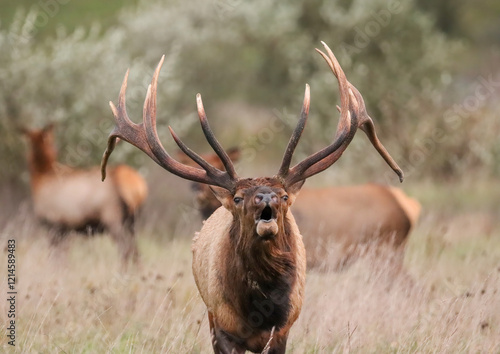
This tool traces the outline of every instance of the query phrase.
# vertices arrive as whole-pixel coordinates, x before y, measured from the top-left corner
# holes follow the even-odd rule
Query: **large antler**
[[[114,149],[118,137],[139,148],[158,164],[170,172],[178,176],[193,181],[218,186],[231,191],[235,188],[238,178],[233,165],[229,157],[215,137],[208,123],[207,117],[199,93],[197,98],[198,113],[202,129],[208,141],[225,166],[226,171],[222,171],[212,166],[200,156],[186,146],[177,136],[170,126],[169,129],[179,148],[203,169],[182,164],[171,157],[166,151],[159,140],[156,127],[156,102],[158,77],[164,60],[164,55],[160,61],[153,76],[152,81],[148,88],[143,110],[143,123],[135,124],[129,119],[126,109],[126,90],[129,70],[126,74],[119,95],[118,108],[110,101],[110,105],[114,115],[116,124],[108,139],[108,145],[102,159],[101,166],[102,179],[106,178],[106,167],[108,159]]]
[[[289,167],[292,156],[306,123],[309,109],[309,89],[307,85],[301,117],[289,141],[278,176],[284,180],[287,187],[325,170],[338,160],[352,140],[358,128],[362,129],[366,133],[374,147],[399,177],[402,182],[404,174],[377,137],[372,119],[368,116],[362,95],[347,79],[338,61],[328,46],[322,41],[328,55],[316,49],[323,57],[338,80],[341,104],[341,108],[337,107],[341,114],[336,133],[333,143],[302,161],[290,169]]]

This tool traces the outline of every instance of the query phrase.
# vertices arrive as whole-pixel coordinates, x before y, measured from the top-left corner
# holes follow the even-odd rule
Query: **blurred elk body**
[[[292,208],[296,221],[303,236],[307,257],[307,268],[322,270],[340,270],[352,263],[362,252],[372,253],[377,248],[389,251],[385,255],[391,257],[391,266],[395,271],[402,266],[405,245],[410,232],[418,221],[421,207],[418,201],[409,197],[399,188],[377,184],[360,185],[320,188],[311,188],[303,187]],[[209,218],[221,205],[208,185],[193,182],[192,187],[198,209],[203,219]],[[225,168],[216,154],[203,154],[203,158],[219,169]],[[236,147],[228,151],[233,162],[238,160],[240,153]],[[196,166],[186,155],[180,152],[177,157],[184,163]]]
[[[405,246],[410,232],[416,223],[420,212],[420,204],[414,199],[409,197],[399,188],[375,184],[366,184],[351,186],[334,187],[319,189],[303,189],[292,209],[298,224],[304,236],[304,241],[307,252],[308,267],[321,270],[340,270],[351,264],[363,253],[384,257],[377,260],[390,262],[391,271],[396,272],[400,270],[403,263]],[[377,252],[385,252],[377,255]]]
[[[111,178],[103,184],[100,180],[100,172],[98,168],[85,169],[75,169],[57,163],[57,155],[54,145],[53,126],[50,125],[40,130],[23,130],[30,143],[28,160],[31,180],[31,189],[35,215],[39,220],[53,228],[56,234],[53,239],[53,243],[58,243],[67,232],[72,230],[89,233],[107,230],[117,244],[124,262],[132,261],[137,262],[138,258],[138,251],[134,234],[134,217],[147,196],[147,186],[143,178],[133,169],[125,165],[116,166],[110,171]]]
[[[318,50],[338,79],[341,104],[340,119],[334,141],[328,146],[290,168],[292,156],[306,123],[309,111],[310,97],[309,86],[306,87],[300,119],[290,139],[277,174],[273,177],[239,178],[228,153],[223,149],[211,130],[202,104],[201,95],[197,94],[197,105],[201,126],[207,140],[224,166],[224,170],[218,169],[186,146],[170,127],[170,132],[180,149],[201,168],[179,162],[168,154],[159,140],[156,128],[156,100],[157,82],[163,59],[159,63],[147,92],[143,112],[143,122],[139,124],[133,123],[127,115],[125,99],[128,73],[125,77],[120,93],[118,106],[110,103],[117,124],[110,135],[101,165],[104,179],[106,175],[106,164],[118,138],[127,141],[140,149],[163,168],[182,178],[211,186],[211,190],[223,206],[210,216],[193,240],[193,274],[200,294],[207,307],[214,353],[242,353],[246,351],[272,353],[285,353],[289,330],[298,317],[303,303],[305,282],[306,258],[302,237],[290,209],[305,180],[310,177],[325,170],[338,160],[352,140],[358,128],[362,129],[385,160],[402,179],[402,172],[377,138],[371,118],[366,113],[362,96],[353,85],[348,82],[342,69],[330,49],[323,43],[328,55]]]

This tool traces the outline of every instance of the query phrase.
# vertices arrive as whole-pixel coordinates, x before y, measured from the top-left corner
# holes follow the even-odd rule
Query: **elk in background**
[[[308,266],[321,271],[342,270],[349,266],[362,255],[373,256],[371,260],[383,266],[387,266],[390,273],[394,275],[400,272],[403,266],[405,247],[410,232],[417,222],[421,207],[419,202],[407,196],[401,189],[377,184],[365,184],[359,185],[303,190],[293,209],[298,224],[304,236],[304,241],[307,252]]]
[[[117,244],[125,267],[130,260],[137,264],[139,255],[134,232],[134,221],[136,214],[147,196],[147,185],[144,179],[133,169],[125,165],[115,166],[110,172],[110,179],[103,184],[100,180],[100,173],[98,168],[86,169],[75,169],[58,163],[53,134],[54,126],[51,124],[39,130],[21,129],[29,142],[28,162],[31,180],[31,190],[35,214],[38,219],[56,231],[51,244],[56,245],[65,237],[66,233],[72,230],[88,233],[107,230]]]
[[[191,188],[195,195],[195,200],[196,206],[201,215],[202,219],[205,220],[209,218],[215,211],[217,209],[222,206],[221,202],[215,196],[210,186],[202,183],[192,182],[191,184]],[[223,170],[224,166],[219,157],[214,153],[200,154],[203,159],[219,170]],[[176,155],[177,160],[181,163],[195,167],[202,167],[197,164],[181,151],[178,151]],[[234,147],[227,150],[227,154],[232,162],[236,162],[239,160],[241,153],[239,148]]]
[[[120,91],[118,107],[110,103],[117,125],[111,133],[102,162],[102,172],[105,179],[107,161],[115,146],[117,137],[127,141],[140,149],[163,168],[182,178],[209,185],[223,206],[208,219],[193,241],[193,273],[200,294],[207,307],[213,348],[216,353],[242,353],[248,350],[254,352],[285,353],[289,330],[301,311],[304,294],[306,262],[304,245],[290,208],[306,179],[325,170],[337,161],[352,140],[359,127],[366,132],[375,147],[402,180],[402,172],[377,138],[371,118],[366,113],[362,96],[348,80],[330,49],[323,43],[329,55],[318,50],[338,79],[341,103],[341,116],[333,143],[290,168],[292,156],[306,123],[310,101],[309,85],[306,86],[301,116],[287,147],[278,174],[272,177],[239,178],[230,159],[210,129],[200,95],[197,95],[198,113],[203,131],[209,143],[224,165],[224,171],[216,168],[186,146],[170,128],[170,132],[181,150],[202,168],[198,168],[180,163],[168,154],[159,140],[156,127],[156,100],[157,82],[163,59],[159,63],[147,92],[143,112],[143,123],[135,124],[128,118],[125,100],[128,71]]]
[[[372,254],[378,248],[388,251],[384,256],[390,257],[391,271],[398,272],[403,264],[405,246],[410,232],[417,223],[421,207],[418,201],[407,196],[400,188],[371,183],[361,185],[319,188],[302,188],[300,194],[292,208],[294,216],[304,238],[308,269],[324,270],[341,270],[353,263],[362,252]],[[203,219],[207,219],[221,204],[212,192],[208,185],[193,182],[192,186],[197,206]],[[203,158],[216,168],[223,169],[223,164],[216,154],[203,154]],[[176,156],[180,162],[194,166],[199,166],[180,151]],[[237,162],[240,156],[239,148],[232,148],[228,153],[233,162]]]

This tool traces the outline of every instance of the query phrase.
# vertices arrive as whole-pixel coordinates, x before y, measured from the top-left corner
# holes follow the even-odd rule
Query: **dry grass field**
[[[288,338],[287,353],[500,353],[500,40],[500,0],[458,1],[445,0],[299,1],[161,1],[147,0],[107,1],[20,0],[2,2],[0,14],[0,338],[0,353],[212,353],[206,310],[196,288],[191,269],[191,239],[202,224],[188,182],[158,168],[145,154],[125,143],[115,150],[112,163],[125,163],[139,170],[148,180],[150,195],[136,227],[141,266],[122,271],[119,253],[109,235],[84,236],[72,234],[56,249],[50,246],[51,232],[35,220],[29,194],[29,176],[26,160],[27,145],[17,131],[21,126],[36,128],[55,122],[60,164],[82,167],[98,165],[113,121],[107,101],[115,101],[126,70],[131,68],[127,103],[131,120],[139,121],[148,84],[161,54],[167,58],[159,83],[158,108],[159,135],[169,153],[176,149],[166,126],[171,125],[190,147],[199,152],[209,149],[196,122],[195,94],[202,92],[211,124],[224,147],[239,146],[243,155],[236,169],[241,176],[267,175],[275,169],[297,119],[305,82],[311,84],[311,117],[295,156],[297,160],[328,144],[335,130],[336,81],[314,49],[323,40],[331,45],[349,79],[362,93],[384,144],[404,170],[406,179],[399,187],[422,203],[422,215],[407,244],[403,273],[396,276],[387,270],[388,259],[364,258],[342,272],[308,271],[304,307]],[[346,154],[333,167],[307,181],[307,187],[388,181],[397,179],[362,134],[358,133]],[[9,345],[9,262],[15,254],[15,346]],[[15,252],[9,249],[9,240],[16,241]]]
[[[308,273],[305,302],[301,315],[290,333],[288,353],[500,353],[500,230],[498,196],[494,182],[483,183],[443,185],[421,184],[407,186],[409,194],[419,196],[424,208],[422,217],[408,244],[405,262],[407,274],[392,280],[370,261],[361,261],[342,273]],[[21,204],[20,209],[6,221],[1,231],[2,250],[7,246],[7,239],[16,238],[17,291],[16,316],[17,336],[15,349],[8,345],[8,339],[3,333],[0,339],[0,351],[26,353],[211,353],[211,348],[205,308],[197,292],[191,272],[190,234],[201,224],[190,207],[178,207],[191,203],[187,198],[181,203],[172,198],[166,206],[147,206],[138,229],[139,245],[142,256],[142,267],[125,273],[120,272],[118,252],[109,237],[71,237],[58,253],[50,249],[47,231],[33,221],[28,202]],[[7,253],[4,249],[0,255],[2,296],[7,294]],[[6,333],[8,303],[3,300],[0,304],[1,332]],[[167,222],[166,232],[158,231]]]

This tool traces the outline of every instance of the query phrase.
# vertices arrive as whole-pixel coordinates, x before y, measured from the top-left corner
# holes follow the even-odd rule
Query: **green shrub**
[[[215,105],[232,101],[267,107],[281,117],[285,125],[291,125],[298,115],[305,82],[311,83],[312,95],[311,117],[297,156],[317,150],[331,141],[336,125],[336,81],[321,58],[312,50],[323,40],[333,49],[351,82],[362,92],[369,110],[387,147],[407,171],[417,176],[433,173],[452,176],[471,166],[487,163],[490,171],[498,171],[498,146],[494,139],[486,140],[479,132],[463,134],[463,130],[474,121],[484,127],[484,122],[478,118],[464,119],[461,127],[454,127],[446,117],[446,113],[453,104],[471,93],[454,90],[460,83],[454,75],[452,64],[464,49],[463,43],[448,38],[434,26],[433,20],[410,0],[332,1],[325,0],[284,2],[273,0],[245,2],[240,0],[186,1],[171,0],[167,2],[141,2],[137,8],[122,10],[114,26],[104,30],[97,26],[68,33],[61,31],[53,38],[37,44],[29,35],[33,14],[19,15],[10,28],[0,31],[0,125],[1,153],[9,168],[2,170],[2,179],[20,174],[23,151],[22,144],[13,129],[18,125],[39,126],[49,121],[59,122],[58,138],[62,162],[74,165],[93,165],[99,162],[112,121],[108,100],[115,100],[126,68],[131,67],[128,97],[130,117],[140,117],[145,92],[155,66],[162,54],[168,54],[159,85],[159,129],[162,140],[172,146],[166,127],[170,123],[194,148],[202,149],[199,129],[195,124],[194,95],[201,92],[211,121],[217,130],[232,137],[223,145],[238,144],[263,128],[260,124],[249,130],[240,128],[244,115],[229,118],[209,115]],[[363,150],[370,149],[365,139],[357,139],[341,160],[351,173],[360,165],[368,175],[380,175],[380,159],[364,159]],[[465,166],[455,164],[450,156],[458,146],[467,148],[470,141],[476,141],[491,157],[486,162],[473,156]],[[124,144],[113,159],[142,165],[145,156]],[[286,132],[274,135],[269,150],[281,150],[288,137]],[[434,141],[436,134],[446,135],[442,140]],[[477,110],[468,115],[484,114]]]

